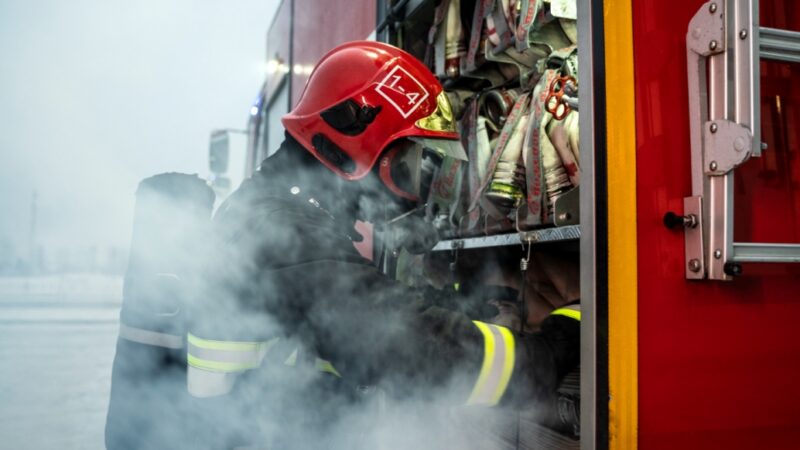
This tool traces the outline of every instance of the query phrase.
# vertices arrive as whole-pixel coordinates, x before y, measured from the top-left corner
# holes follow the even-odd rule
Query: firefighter
[[[286,132],[284,142],[220,208],[213,219],[218,241],[211,244],[205,281],[196,294],[187,338],[188,390],[197,399],[190,419],[195,427],[196,446],[219,448],[262,446],[273,448],[327,448],[354,444],[328,442],[337,427],[354,427],[365,387],[386,386],[392,398],[414,398],[436,392],[457,403],[485,407],[550,401],[562,377],[578,365],[580,311],[574,306],[554,312],[538,333],[522,336],[504,327],[471,319],[456,310],[449,296],[427,288],[411,289],[385,276],[353,247],[363,237],[353,228],[356,220],[371,222],[384,235],[402,236],[406,247],[421,247],[435,235],[423,215],[432,177],[443,156],[465,159],[450,106],[439,82],[422,63],[406,52],[386,44],[365,41],[343,44],[324,56],[313,71],[298,105],[281,120]]]

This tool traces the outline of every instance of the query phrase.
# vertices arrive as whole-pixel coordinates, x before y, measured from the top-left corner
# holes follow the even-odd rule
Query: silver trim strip
[[[582,310],[581,331],[581,342],[580,391],[582,407],[580,413],[581,437],[580,450],[595,450],[598,423],[595,406],[597,402],[596,392],[597,354],[596,336],[597,332],[595,297],[596,271],[594,262],[596,257],[595,236],[595,172],[594,123],[595,119],[593,77],[594,71],[592,29],[591,17],[593,8],[603,8],[602,2],[593,2],[589,0],[577,0],[578,20],[578,36],[579,82],[581,86],[579,98],[579,127],[581,150],[580,228],[581,232],[580,245],[580,285]]]
[[[179,349],[183,348],[183,340],[182,336],[178,335],[167,334],[130,326],[120,323],[119,334],[119,338],[138,343],[148,345],[173,349]]]

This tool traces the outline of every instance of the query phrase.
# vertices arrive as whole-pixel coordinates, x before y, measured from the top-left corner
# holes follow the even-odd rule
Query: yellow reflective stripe
[[[551,315],[559,315],[564,316],[580,321],[581,319],[581,311],[568,308],[560,308],[551,312]]]
[[[200,338],[188,333],[187,338],[188,342],[191,344],[201,348],[216,350],[243,351],[260,350],[265,346],[267,342],[228,341],[210,340]]]
[[[298,349],[294,349],[292,353],[289,356],[284,362],[285,365],[290,366],[294,366],[296,365],[298,353]]]
[[[515,360],[515,343],[513,335],[509,329],[495,325],[476,321],[472,321],[484,336],[484,358],[477,381],[467,401],[467,405],[480,405],[493,406],[497,404],[506,390],[513,371]]]
[[[190,366],[206,370],[221,372],[238,372],[259,367],[264,357],[271,347],[277,343],[278,338],[274,338],[268,341],[258,342],[222,341],[203,339],[188,333],[187,338],[187,360]]]
[[[329,373],[337,377],[341,378],[341,375],[329,361],[320,358],[316,358],[316,369],[322,372]]]
[[[515,339],[511,331],[507,328],[497,326],[503,338],[506,356],[503,362],[503,366],[501,378],[496,390],[492,399],[493,404],[497,404],[507,388],[512,374],[515,362]]]
[[[187,361],[190,366],[201,369],[222,372],[239,372],[257,367],[261,364],[255,361],[242,363],[225,362],[202,359],[188,353],[187,357]]]
[[[493,335],[486,324],[478,321],[473,321],[483,335],[484,339],[484,358],[478,379],[467,402],[467,405],[476,404],[483,388],[486,384],[486,381],[491,371],[492,363],[494,356],[495,341]]]

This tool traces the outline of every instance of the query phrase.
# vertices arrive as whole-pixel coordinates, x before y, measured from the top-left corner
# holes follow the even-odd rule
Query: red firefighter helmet
[[[402,138],[411,138],[422,142],[423,146],[460,159],[466,159],[455,126],[455,122],[449,102],[440,83],[422,63],[407,52],[387,44],[371,41],[354,41],[338,46],[323,56],[311,74],[304,91],[296,107],[281,119],[289,134],[328,168],[347,180],[357,180],[369,173],[382,153],[392,142]]]

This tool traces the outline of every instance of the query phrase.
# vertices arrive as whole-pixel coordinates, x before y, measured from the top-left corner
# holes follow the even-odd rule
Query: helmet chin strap
[[[389,225],[402,220],[422,210],[423,212],[429,204],[425,203],[413,209],[401,214],[394,217],[386,221],[384,225]]]

